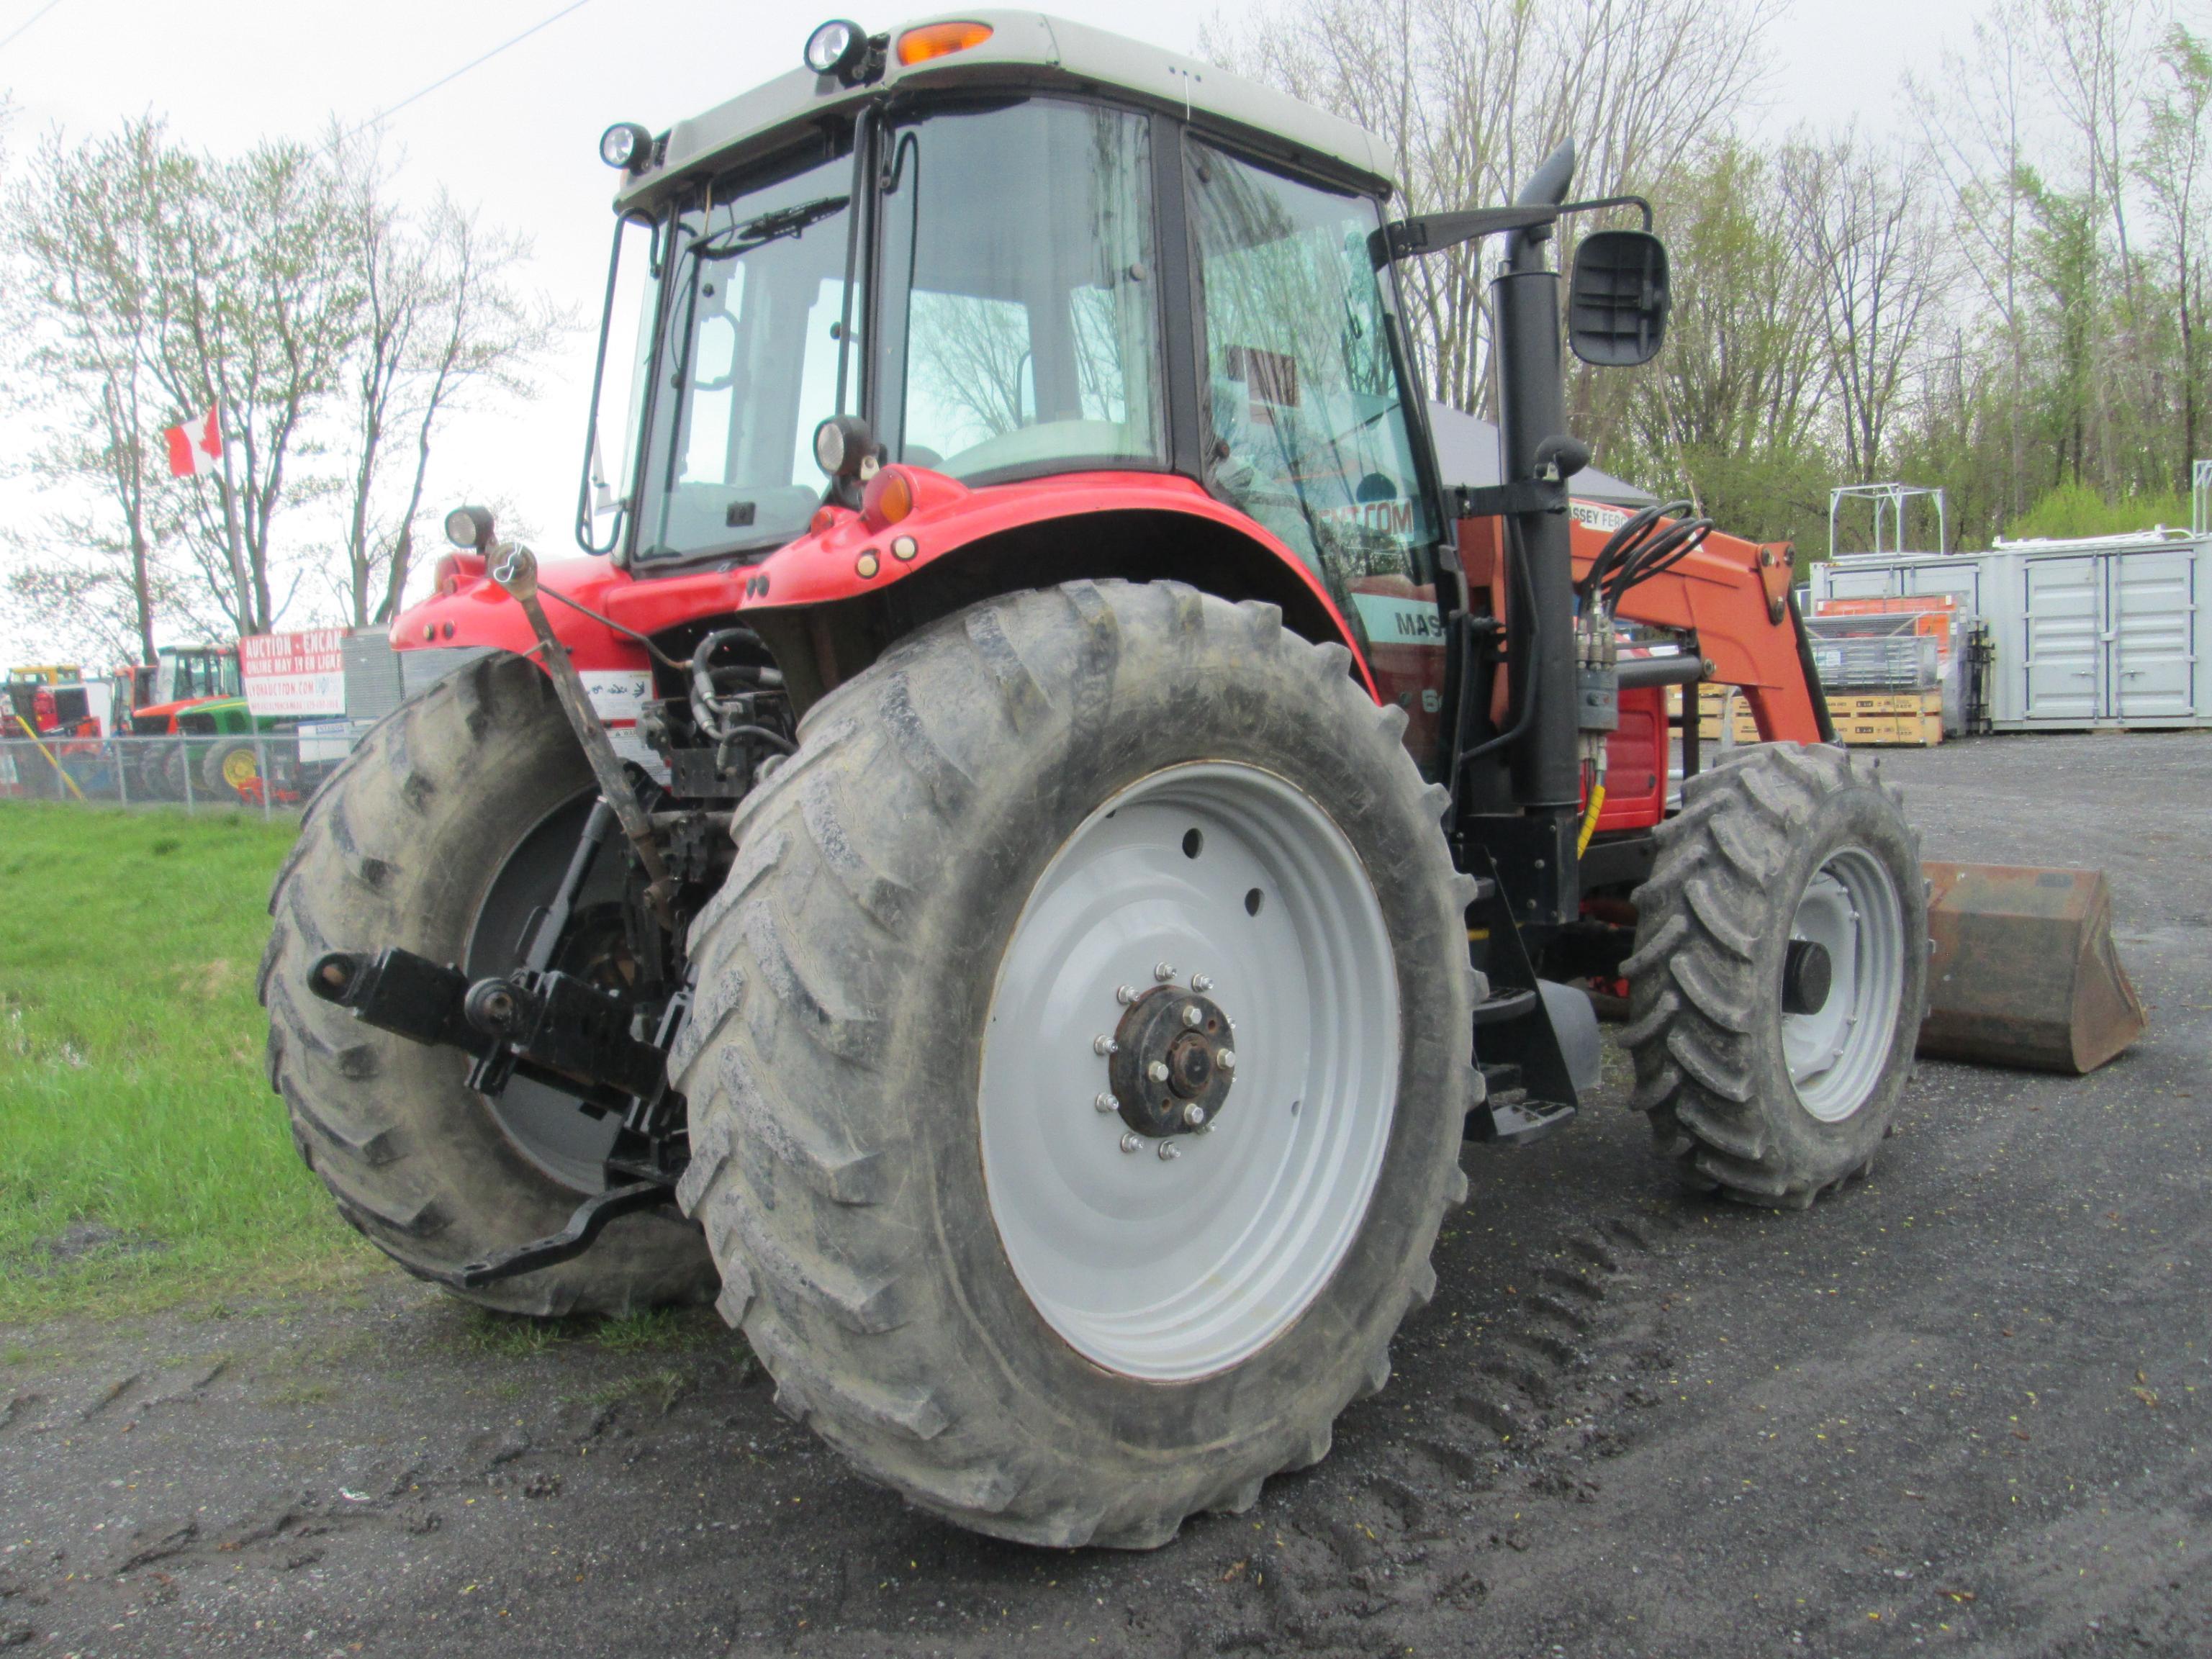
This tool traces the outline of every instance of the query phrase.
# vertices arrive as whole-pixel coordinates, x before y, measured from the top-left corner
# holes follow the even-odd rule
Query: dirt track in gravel
[[[624,1357],[572,1340],[532,1356],[500,1352],[434,1291],[380,1274],[356,1305],[9,1331],[0,1389],[0,1640],[29,1654],[527,1654],[1302,1652],[1774,1656],[1944,1649],[1990,1655],[2201,1654],[2212,1650],[2212,1457],[2207,1457],[2212,1336],[2212,738],[1993,739],[1888,758],[1932,856],[2105,866],[2112,878],[2124,957],[2154,1012],[2153,1034],[2129,1057],[2082,1081],[1923,1065],[1874,1178],[1808,1213],[1772,1216],[1681,1198],[1613,1091],[1564,1136],[1511,1155],[1468,1149],[1473,1196],[1437,1250],[1439,1295],[1401,1334],[1391,1386],[1340,1419],[1334,1453],[1314,1471],[1271,1482],[1251,1515],[1201,1519],[1157,1554],[1047,1554],[957,1534],[863,1484],[774,1409],[771,1390],[729,1342]]]

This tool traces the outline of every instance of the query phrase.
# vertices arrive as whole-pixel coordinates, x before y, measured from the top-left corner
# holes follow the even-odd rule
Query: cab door
[[[1443,676],[1443,636],[1434,597],[1432,554],[1441,522],[1410,410],[1412,400],[1395,338],[1392,296],[1370,252],[1382,216],[1373,198],[1269,168],[1194,137],[1186,143],[1186,187],[1202,349],[1200,409],[1209,489],[1278,537],[1316,572],[1354,630],[1383,696],[1407,710],[1407,746],[1425,767],[1435,758]]]

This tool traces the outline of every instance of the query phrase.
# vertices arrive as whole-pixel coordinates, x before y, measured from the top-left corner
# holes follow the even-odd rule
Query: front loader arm
[[[1763,740],[1823,741],[1814,686],[1808,682],[1788,601],[1793,561],[1788,544],[1759,544],[1715,532],[1677,565],[1629,589],[1618,611],[1620,619],[1694,632],[1702,654],[1711,665],[1708,678],[1742,688]],[[1577,581],[1587,573],[1608,533],[1577,522],[1572,526],[1573,569]]]
[[[1631,588],[1618,611],[1619,619],[1695,632],[1702,656],[1712,665],[1707,678],[1742,688],[1763,740],[1824,741],[1814,686],[1808,679],[1788,599],[1793,562],[1788,544],[1759,544],[1715,532],[1679,563]],[[1498,519],[1481,518],[1460,520],[1460,556],[1471,588],[1487,591],[1492,614],[1503,615],[1508,585],[1499,578]],[[1611,531],[1588,526],[1577,518],[1571,525],[1571,574],[1577,581],[1588,573]]]

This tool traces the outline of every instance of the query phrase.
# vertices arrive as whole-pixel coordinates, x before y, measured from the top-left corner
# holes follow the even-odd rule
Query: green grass
[[[685,1352],[712,1345],[727,1345],[732,1337],[717,1316],[709,1309],[657,1309],[617,1316],[576,1316],[541,1321],[473,1308],[464,1310],[459,1341],[477,1352],[507,1358],[525,1358],[551,1352],[568,1344],[586,1343],[608,1352],[623,1355]]]
[[[293,826],[244,817],[109,811],[76,806],[0,801],[0,1324],[92,1307],[118,1313],[222,1292],[234,1301],[349,1277],[366,1255],[293,1151],[283,1109],[262,1073],[263,1020],[254,994],[270,882],[293,840]],[[73,1230],[93,1247],[64,1262],[48,1247]]]

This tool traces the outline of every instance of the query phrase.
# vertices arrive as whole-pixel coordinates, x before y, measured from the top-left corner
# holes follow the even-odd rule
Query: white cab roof
[[[939,15],[911,21],[889,31],[893,51],[880,80],[853,88],[799,66],[670,130],[662,163],[624,185],[616,204],[623,210],[653,198],[668,179],[705,165],[719,169],[781,144],[792,125],[811,115],[849,110],[891,89],[1018,85],[1033,90],[1109,91],[1155,108],[1189,114],[1197,125],[1236,137],[1285,161],[1323,163],[1330,173],[1351,173],[1372,187],[1388,189],[1392,177],[1391,155],[1382,139],[1352,123],[1205,63],[1099,29],[1036,13],[986,9]],[[895,47],[901,33],[930,21],[969,21],[988,24],[992,35],[981,45],[908,67],[897,64]],[[798,64],[804,40],[790,42],[790,60]]]

